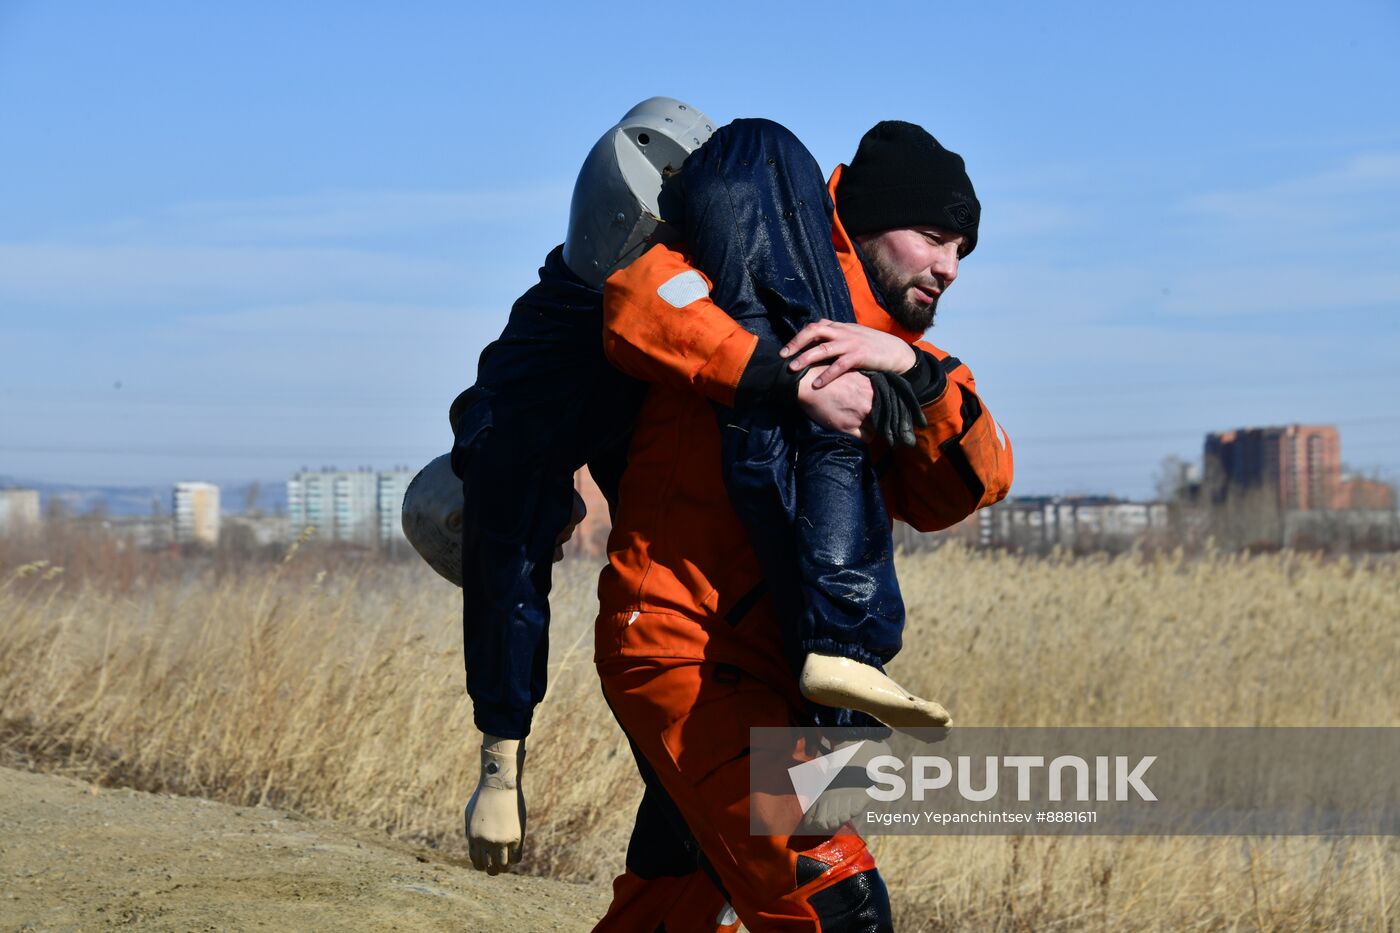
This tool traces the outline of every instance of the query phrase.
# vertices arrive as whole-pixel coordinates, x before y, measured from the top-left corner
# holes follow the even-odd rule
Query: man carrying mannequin
[[[786,724],[812,699],[846,706],[853,697],[889,722],[916,701],[886,678],[864,686],[839,663],[811,677],[795,678],[757,559],[719,478],[720,429],[709,405],[734,406],[740,390],[753,390],[761,367],[773,382],[813,364],[796,390],[796,405],[813,420],[853,436],[867,435],[874,390],[863,370],[901,375],[915,387],[924,420],[910,447],[872,446],[889,512],[922,529],[945,527],[1005,495],[1012,471],[1009,444],[978,398],[967,367],[917,338],[976,238],[976,203],[959,160],[916,126],[890,122],[868,132],[850,169],[839,169],[830,184],[838,210],[826,229],[855,308],[855,323],[811,323],[785,343],[787,367],[758,356],[763,346],[702,290],[680,306],[665,297],[667,284],[696,272],[685,252],[659,245],[608,281],[604,346],[619,369],[652,384],[638,421],[618,494],[609,568],[604,572],[595,655],[609,702],[632,741],[649,788],[637,826],[670,828],[633,844],[640,850],[615,885],[614,903],[600,929],[631,929],[652,915],[669,930],[723,928],[727,900],[752,929],[877,929],[889,908],[869,854],[854,835],[805,840],[747,836],[745,745],[749,726]],[[497,871],[514,861],[520,833],[516,779],[523,753],[510,739],[487,743],[476,810],[484,816],[473,841]],[[806,153],[780,126],[768,124],[743,130],[786,171]],[[826,200],[819,178],[804,177],[783,213]]]

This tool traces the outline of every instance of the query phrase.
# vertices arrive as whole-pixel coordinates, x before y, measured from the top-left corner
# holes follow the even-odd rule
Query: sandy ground
[[[491,878],[433,853],[397,844],[371,833],[272,809],[234,807],[198,799],[159,796],[129,790],[97,788],[73,780],[0,768],[0,930],[85,930],[127,925],[151,930],[495,930],[524,931],[587,930],[606,908],[606,890],[511,875]]]

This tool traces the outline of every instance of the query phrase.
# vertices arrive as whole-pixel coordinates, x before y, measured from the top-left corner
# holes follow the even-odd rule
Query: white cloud
[[[544,251],[562,238],[568,211],[569,188],[553,183],[526,188],[496,191],[391,191],[326,193],[294,197],[202,202],[177,205],[134,218],[41,241],[0,242],[0,301],[48,306],[119,307],[227,306],[352,297],[423,302],[466,291],[492,302],[522,290],[515,283],[527,284]]]
[[[460,264],[368,250],[319,248],[231,247],[196,245],[98,245],[54,242],[29,244],[0,244],[0,299],[45,304],[84,304],[98,307],[140,303],[161,306],[199,301],[223,304],[235,299],[272,294],[302,296],[332,287],[349,292],[369,289],[381,294],[388,290],[418,294],[425,283],[459,279],[464,272]]]
[[[939,325],[944,331],[961,326],[965,320],[994,321],[1000,327],[1044,321],[1062,333],[1082,323],[1123,318],[1159,299],[1164,276],[1154,263],[1095,262],[1068,248],[1048,241],[1044,252],[1033,260],[976,262],[976,256],[963,267],[955,284],[940,304]]]
[[[567,217],[570,187],[561,183],[505,190],[457,191],[370,191],[330,192],[290,197],[196,202],[178,205],[143,217],[107,225],[97,232],[106,239],[164,242],[265,242],[292,240],[341,240],[349,238],[394,236],[481,225],[517,225]]]
[[[1285,180],[1275,184],[1239,190],[1204,193],[1187,199],[1181,210],[1217,222],[1252,228],[1273,239],[1293,230],[1303,237],[1314,227],[1350,229],[1364,232],[1379,221],[1394,229],[1400,222],[1400,153],[1379,152],[1354,156],[1339,166],[1319,173]]]
[[[1016,198],[983,202],[983,219],[979,227],[979,236],[989,242],[1002,242],[1018,238],[1041,237],[1053,237],[1101,225],[1103,221],[1102,212],[1096,208],[1074,207],[1041,199]]]
[[[1025,254],[1012,261],[983,266],[968,263],[950,306],[965,300],[1015,318],[1052,312],[1062,321],[1127,320],[1153,314],[1182,320],[1253,314],[1316,314],[1400,307],[1400,271],[1392,259],[1400,250],[1400,152],[1360,154],[1331,169],[1266,185],[1193,195],[1179,204],[1174,213],[1183,222],[1152,229],[1148,218],[1102,213],[1088,218],[1095,237],[1078,234],[1073,242],[1051,236],[1046,239],[1043,258]],[[1033,232],[1037,222],[1051,229],[1074,218],[1058,216],[1053,204],[1031,202],[1022,220],[1013,206],[1009,223]]]
[[[233,311],[185,315],[175,319],[174,325],[190,336],[314,337],[323,339],[411,337],[427,339],[448,337],[492,313],[471,311],[464,308],[413,305],[402,303],[337,301],[333,300],[248,308]],[[504,322],[504,313],[495,313]]]
[[[1199,221],[1201,255],[1172,282],[1171,294],[1159,304],[1162,312],[1192,315],[1285,313],[1327,314],[1340,310],[1400,308],[1400,273],[1392,259],[1400,247],[1400,152],[1360,154],[1329,170],[1248,189],[1199,195],[1186,201],[1182,211]]]
[[[1159,306],[1164,313],[1189,315],[1314,313],[1324,315],[1339,310],[1384,307],[1400,310],[1400,269],[1356,268],[1340,270],[1330,263],[1296,263],[1282,257],[1279,262],[1268,264],[1254,262],[1205,269],[1177,278]]]

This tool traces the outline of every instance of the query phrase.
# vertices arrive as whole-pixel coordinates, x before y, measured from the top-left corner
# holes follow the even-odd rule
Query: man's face
[[[921,333],[932,325],[939,297],[957,277],[959,254],[965,242],[964,237],[933,226],[894,229],[855,238],[874,274],[874,287],[879,290],[892,317],[908,330]]]

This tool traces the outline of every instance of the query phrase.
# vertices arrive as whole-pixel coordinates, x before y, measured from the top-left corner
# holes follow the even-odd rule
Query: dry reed
[[[124,570],[119,580],[104,579],[97,564],[78,574],[32,563],[0,570],[0,749],[4,760],[101,781],[243,803],[266,803],[380,828],[401,837],[460,852],[460,809],[474,780],[474,732],[463,686],[457,594],[422,565],[306,563],[301,555],[290,563],[254,565],[241,572]],[[1029,559],[949,548],[902,558],[901,574],[911,615],[904,650],[891,671],[911,688],[943,700],[965,725],[1400,725],[1395,623],[1400,617],[1400,561],[1329,561],[1301,555]],[[872,841],[893,894],[901,930],[1172,929],[1392,929],[1400,850],[1394,839],[884,838]],[[600,884],[618,871],[639,787],[625,743],[601,700],[591,662],[595,567],[573,560],[557,572],[549,697],[537,714],[525,784],[531,809],[528,871]]]

